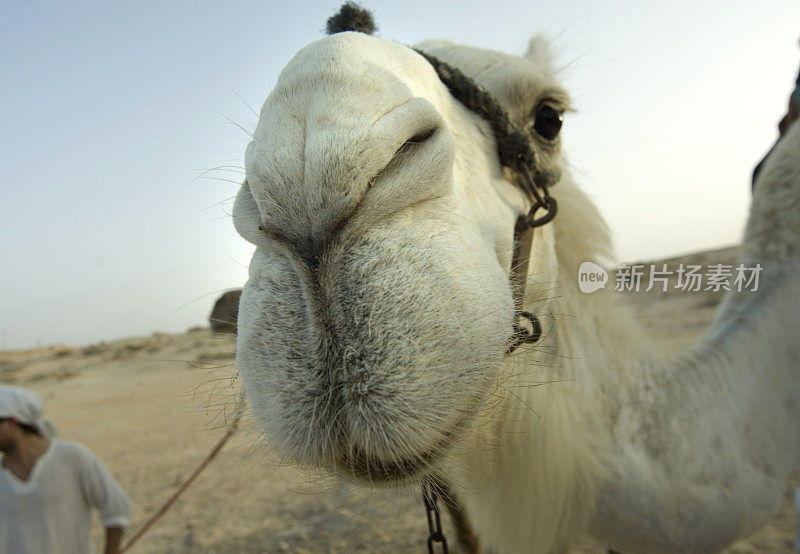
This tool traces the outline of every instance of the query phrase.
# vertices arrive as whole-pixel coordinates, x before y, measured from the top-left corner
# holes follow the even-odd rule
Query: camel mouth
[[[350,477],[354,477],[359,481],[366,481],[373,484],[401,485],[414,480],[433,470],[443,451],[439,447],[414,456],[395,460],[381,460],[369,456],[361,450],[355,450],[348,456],[336,463],[340,471]]]
[[[417,481],[422,477],[433,472],[437,469],[439,462],[445,455],[467,424],[469,418],[463,418],[449,431],[445,432],[435,445],[430,449],[404,457],[387,460],[368,454],[358,447],[352,447],[348,454],[336,461],[336,467],[342,475],[364,482],[377,485],[383,484],[399,486]]]

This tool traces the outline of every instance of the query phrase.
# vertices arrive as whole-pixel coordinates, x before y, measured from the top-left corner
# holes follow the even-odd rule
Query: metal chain
[[[532,205],[527,215],[526,220],[527,225],[532,228],[543,225],[551,221],[555,218],[557,211],[557,204],[554,198],[550,196],[548,185],[546,181],[537,182],[537,176],[542,174],[532,172],[528,164],[524,162],[520,175],[522,179],[525,191],[532,200]],[[544,209],[547,213],[537,218],[535,214],[539,209]],[[541,195],[538,189],[541,189]]]
[[[535,315],[522,309],[527,278],[529,254],[532,249],[533,233],[534,228],[545,224],[553,220],[557,212],[557,203],[550,195],[547,185],[543,183],[536,185],[535,176],[530,170],[527,164],[522,165],[523,170],[520,174],[524,189],[532,201],[532,205],[527,214],[519,218],[514,228],[514,248],[512,258],[512,287],[514,287],[514,300],[516,309],[512,335],[505,353],[507,356],[515,351],[521,344],[533,344],[539,341],[542,335],[541,324]],[[544,215],[536,216],[539,209],[545,209]],[[522,324],[523,319],[529,323],[530,329]]]
[[[449,553],[446,539],[441,526],[441,519],[438,504],[438,497],[431,483],[426,478],[422,484],[423,501],[425,506],[429,530],[429,534],[427,540],[427,545],[429,554],[435,554],[435,550],[434,543],[441,543],[441,552],[445,554]]]

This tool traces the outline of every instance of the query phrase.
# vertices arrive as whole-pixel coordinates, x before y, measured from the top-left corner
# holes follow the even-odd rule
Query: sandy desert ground
[[[134,504],[130,536],[160,507],[220,439],[231,417],[239,388],[234,358],[235,338],[229,335],[214,335],[202,328],[179,334],[161,334],[81,347],[59,346],[19,352],[0,352],[0,381],[36,389],[45,399],[48,417],[56,423],[61,437],[83,442],[104,460],[130,495]],[[417,490],[403,491],[371,490],[339,483],[324,476],[304,474],[290,467],[281,467],[259,447],[251,422],[245,419],[241,428],[218,457],[164,518],[132,549],[132,553],[377,553],[425,552],[425,515]],[[681,348],[691,343],[710,322],[720,296],[714,293],[651,292],[625,294],[644,324],[650,328],[666,349]],[[784,506],[771,523],[755,535],[727,549],[726,554],[791,553],[796,524],[788,489]],[[727,249],[663,261],[671,268],[678,263],[733,263],[734,250]],[[588,543],[577,546],[572,554],[600,554],[606,550]],[[95,538],[99,546],[102,529],[96,521]]]

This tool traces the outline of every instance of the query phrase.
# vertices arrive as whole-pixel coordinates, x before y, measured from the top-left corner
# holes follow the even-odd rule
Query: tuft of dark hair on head
[[[372,35],[377,29],[371,12],[353,1],[348,1],[343,4],[338,12],[327,20],[326,30],[329,35],[341,32],[350,31],[354,31]]]

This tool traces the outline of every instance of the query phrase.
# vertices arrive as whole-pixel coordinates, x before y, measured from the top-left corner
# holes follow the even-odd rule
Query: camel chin
[[[447,269],[458,260],[448,260],[439,250],[458,256],[457,244],[444,233],[435,238],[422,226],[402,232],[402,224],[392,225],[384,221],[382,229],[340,239],[341,243],[330,245],[315,271],[282,247],[256,252],[242,297],[239,324],[238,358],[248,399],[272,446],[283,456],[299,464],[316,466],[374,481],[396,480],[418,474],[431,466],[480,406],[499,366],[511,327],[510,292],[497,263],[487,264],[499,278],[484,288],[484,295],[454,308],[454,291],[471,289],[470,278]]]

